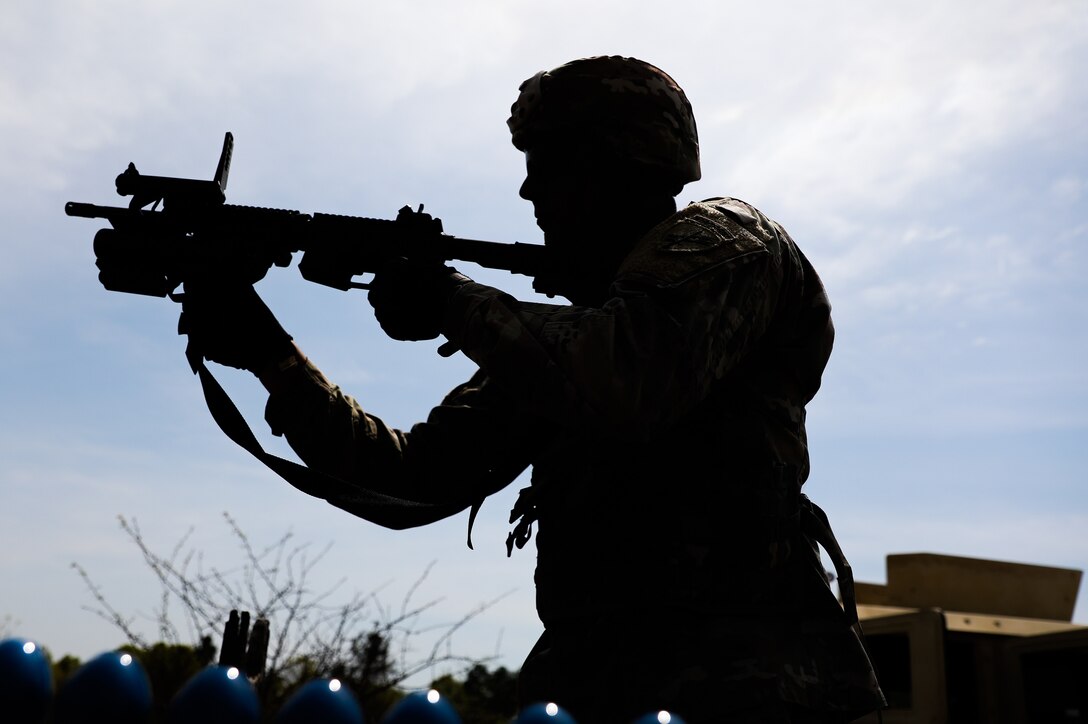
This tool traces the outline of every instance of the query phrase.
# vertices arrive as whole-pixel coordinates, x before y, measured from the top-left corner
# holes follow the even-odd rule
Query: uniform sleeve
[[[446,320],[446,334],[526,411],[557,424],[608,437],[647,440],[667,431],[706,397],[716,381],[737,365],[762,337],[774,313],[776,296],[781,280],[781,265],[773,234],[754,233],[734,215],[701,204],[689,206],[643,239],[622,266],[608,301],[600,309],[524,303],[490,287],[474,284],[463,286],[453,298]]]
[[[480,373],[453,391],[429,414],[428,419],[406,431],[395,429],[366,411],[307,360],[289,386],[270,396],[265,417],[275,434],[285,436],[293,450],[310,467],[343,481],[343,489],[326,498],[335,505],[341,499],[349,501],[358,487],[418,503],[455,504],[464,508],[505,486],[527,467],[532,449],[528,426],[519,424],[503,400]]]

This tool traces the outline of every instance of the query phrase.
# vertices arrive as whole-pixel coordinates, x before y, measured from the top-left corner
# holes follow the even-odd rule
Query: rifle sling
[[[453,515],[472,505],[473,519],[481,501],[467,501],[463,504],[455,503],[429,503],[409,500],[373,491],[269,453],[264,450],[235,404],[205,365],[202,357],[187,350],[190,364],[199,378],[208,408],[213,418],[224,434],[297,489],[309,495],[324,499],[336,506],[373,523],[391,529],[402,529],[422,526]]]
[[[844,554],[831,527],[826,513],[802,493],[800,508],[800,521],[801,531],[824,548],[833,564],[839,585],[839,590],[847,624],[851,626],[858,624],[858,617],[855,586],[851,567]]]

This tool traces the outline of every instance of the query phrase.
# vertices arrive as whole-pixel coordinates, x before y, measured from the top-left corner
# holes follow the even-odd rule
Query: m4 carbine
[[[556,278],[542,245],[491,242],[459,238],[443,234],[441,220],[405,206],[394,220],[367,218],[225,204],[225,192],[233,148],[233,135],[227,131],[215,176],[211,181],[141,175],[132,162],[116,180],[117,194],[132,197],[127,209],[69,201],[64,209],[69,216],[107,219],[112,227],[100,230],[93,240],[100,280],[107,290],[166,297],[185,281],[224,281],[253,283],[261,279],[272,265],[287,266],[295,252],[303,252],[298,268],[305,279],[341,290],[369,287],[354,278],[378,271],[387,260],[397,257],[438,262],[457,260],[534,277],[534,290],[550,295],[557,293],[547,280]]]

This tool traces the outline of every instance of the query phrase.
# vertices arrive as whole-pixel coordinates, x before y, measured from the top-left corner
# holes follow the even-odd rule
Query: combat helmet
[[[684,92],[672,77],[655,66],[634,58],[615,56],[597,56],[573,61],[548,71],[541,71],[521,84],[519,97],[512,106],[508,122],[514,146],[523,151],[548,138],[571,138],[596,144],[609,155],[660,173],[681,186],[701,177],[697,131],[692,108]]]

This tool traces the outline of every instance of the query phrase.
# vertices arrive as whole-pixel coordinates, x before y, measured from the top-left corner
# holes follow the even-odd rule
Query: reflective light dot
[[[132,663],[133,659],[131,655],[126,653],[121,655],[120,660],[120,664],[127,667]]]
[[[336,679],[331,679],[328,684],[330,692],[336,692],[340,690],[341,686],[341,682]]]
[[[239,669],[235,667],[230,667],[227,672],[228,679],[233,680],[237,679],[239,677],[240,673]]]
[[[24,644],[22,648],[25,654],[32,654],[36,649],[35,643],[29,641]]]
[[[671,721],[671,716],[668,711],[661,710],[658,714],[657,719],[660,724],[669,724]]]
[[[433,704],[438,702],[440,698],[440,693],[436,690],[432,689],[428,691],[427,696],[428,701]]]
[[[545,710],[548,716],[555,716],[558,714],[559,708],[557,704],[553,703],[546,703]]]

